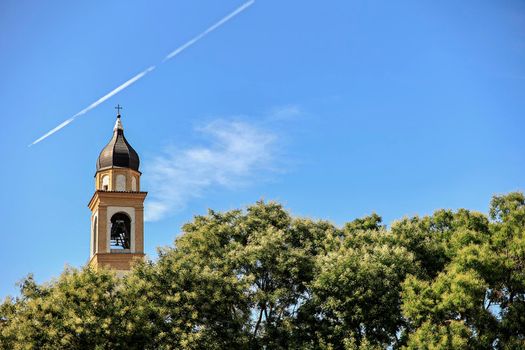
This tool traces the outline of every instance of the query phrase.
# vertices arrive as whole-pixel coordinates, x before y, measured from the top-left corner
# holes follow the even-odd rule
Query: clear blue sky
[[[242,0],[114,1],[4,1],[0,2],[0,149],[2,194],[0,204],[0,297],[17,292],[14,283],[32,271],[40,282],[58,275],[66,264],[79,267],[88,260],[90,216],[87,204],[93,193],[96,156],[111,137],[116,103],[123,105],[123,122],[127,138],[141,156],[142,188],[150,192],[147,205],[157,204],[154,220],[145,224],[146,252],[154,259],[156,246],[171,245],[184,223],[209,208],[224,210],[242,207],[262,198],[280,201],[296,215],[328,219],[340,224],[375,211],[388,223],[405,215],[428,214],[439,208],[464,207],[485,212],[492,195],[525,188],[525,3],[521,1],[348,1],[258,0],[253,6],[187,50],[41,143],[29,148],[29,143],[152,64],[159,64],[164,56],[242,4]]]

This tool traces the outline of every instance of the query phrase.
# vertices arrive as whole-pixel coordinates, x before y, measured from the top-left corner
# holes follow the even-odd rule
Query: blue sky
[[[141,156],[142,187],[149,192],[147,206],[150,220],[145,225],[146,252],[154,259],[156,247],[171,244],[185,222],[209,209],[226,210],[246,206],[261,198],[280,201],[295,215],[333,220],[338,225],[375,211],[388,222],[405,215],[428,214],[439,208],[468,208],[485,212],[492,195],[525,188],[525,3],[521,1],[299,1],[257,0],[253,6],[171,60],[159,65],[166,55],[241,5],[243,1],[221,0],[47,2],[3,0],[0,5],[0,146],[2,197],[0,204],[0,297],[16,293],[15,282],[31,272],[42,282],[59,275],[65,264],[81,266],[88,260],[90,216],[87,204],[93,193],[96,158],[111,136],[117,102],[121,105],[126,137]],[[37,145],[27,148],[31,142],[152,64],[157,69]]]

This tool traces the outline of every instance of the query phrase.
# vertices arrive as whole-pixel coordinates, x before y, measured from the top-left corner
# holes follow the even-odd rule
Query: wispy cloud
[[[80,116],[85,114],[116,94],[133,84],[142,78],[157,67],[151,65],[150,67],[141,72],[125,82],[85,108],[49,131],[28,145],[30,147],[42,141],[60,130],[71,123]],[[224,17],[205,30],[170,53],[163,59],[163,63],[171,59],[179,54],[227,22],[242,12],[255,3],[255,0],[249,0],[235,10]]]
[[[248,185],[256,181],[260,181],[262,174],[267,174],[275,170],[277,135],[254,124],[242,121],[235,121],[220,119],[211,122],[196,130],[201,133],[209,140],[206,145],[197,146],[181,150],[167,150],[147,164],[144,171],[148,178],[147,183],[151,197],[146,203],[145,215],[147,221],[154,221],[159,220],[184,207],[189,200],[202,195],[204,191],[212,187],[234,188],[239,186]]]
[[[291,120],[301,115],[301,110],[299,106],[294,104],[289,104],[291,105],[287,105],[274,108],[271,112],[269,118],[274,121],[278,121]]]

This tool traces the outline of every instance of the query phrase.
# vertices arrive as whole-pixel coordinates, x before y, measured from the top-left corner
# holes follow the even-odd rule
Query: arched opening
[[[125,175],[118,174],[116,178],[116,190],[119,191],[126,191],[126,179]]]
[[[94,218],[93,227],[93,236],[92,243],[93,241],[92,251],[92,255],[96,254],[97,250],[97,245],[98,227],[98,217],[96,217]]]
[[[132,191],[137,191],[137,180],[135,176],[132,176],[131,181],[132,179],[131,183]]]
[[[104,175],[102,178],[102,190],[107,191],[109,188],[109,177],[108,175]]]
[[[131,233],[131,220],[127,214],[121,212],[114,214],[111,218],[111,224],[110,245],[110,249],[130,249]]]

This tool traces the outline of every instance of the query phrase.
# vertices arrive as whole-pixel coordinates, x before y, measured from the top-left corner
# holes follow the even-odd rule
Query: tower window
[[[133,192],[137,191],[137,181],[135,176],[132,176],[131,183],[132,191],[135,191]]]
[[[131,221],[128,215],[124,213],[115,213],[111,218],[111,222],[110,249],[130,249],[130,243]]]
[[[102,188],[105,192],[106,191],[109,189],[109,177],[108,175],[104,175],[102,179]]]
[[[116,190],[119,191],[125,191],[126,189],[126,179],[125,175],[117,175],[116,182]]]

